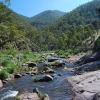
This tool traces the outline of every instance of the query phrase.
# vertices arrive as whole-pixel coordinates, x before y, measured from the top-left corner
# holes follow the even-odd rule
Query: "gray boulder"
[[[47,75],[42,78],[37,81],[41,82],[46,82],[54,80],[53,79],[53,77],[51,75]]]

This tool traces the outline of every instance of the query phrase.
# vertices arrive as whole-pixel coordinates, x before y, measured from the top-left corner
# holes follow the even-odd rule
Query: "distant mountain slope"
[[[98,13],[95,11],[96,7],[100,7],[100,0],[94,0],[91,2],[89,2],[85,4],[78,7],[72,11],[66,14],[59,19],[57,21],[50,25],[51,28],[49,29],[51,30],[52,27],[54,29],[52,30],[54,33],[54,30],[60,30],[62,32],[66,32],[64,31],[72,29],[73,26],[81,25],[82,23],[82,25],[89,24],[96,18],[99,19]]]
[[[47,10],[49,11],[45,11],[35,16],[30,18],[31,19],[31,23],[32,25],[37,27],[46,25],[50,23],[55,21],[65,14],[65,12],[57,11],[59,10],[55,10],[51,11],[53,10]]]

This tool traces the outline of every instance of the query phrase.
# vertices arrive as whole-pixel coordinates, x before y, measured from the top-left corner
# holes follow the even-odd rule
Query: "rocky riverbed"
[[[26,66],[30,69],[32,69],[29,72],[25,73],[17,73],[9,76],[8,80],[10,80],[6,84],[2,84],[6,82],[4,81],[0,81],[0,96],[1,100],[14,100],[13,96],[18,95],[18,97],[22,100],[46,100],[100,100],[100,88],[99,90],[100,84],[100,70],[99,72],[100,66],[100,52],[97,52],[92,54],[83,56],[84,57],[79,56],[75,56],[75,57],[72,56],[67,59],[64,59],[53,56],[48,56],[47,60],[45,61],[41,61],[37,63],[31,62],[24,64],[22,64]],[[40,94],[43,96],[45,93],[45,97],[41,98]],[[34,67],[36,69],[36,67],[39,69],[34,71]],[[34,89],[39,89],[35,91],[34,90]],[[13,81],[10,81],[12,80],[13,78]]]

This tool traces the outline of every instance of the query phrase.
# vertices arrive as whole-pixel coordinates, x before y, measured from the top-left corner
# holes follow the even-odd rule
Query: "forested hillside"
[[[68,13],[67,13],[63,16],[62,16],[64,13],[57,11],[46,11],[34,17],[30,18],[20,15],[10,10],[5,6],[1,3],[0,4],[0,28],[1,33],[0,36],[0,48],[3,49],[10,49],[12,48],[20,50],[26,49],[30,49],[33,51],[53,50],[64,50],[70,53],[75,53],[87,51],[93,48],[93,42],[95,38],[95,34],[97,30],[93,26],[91,23],[94,21],[92,20],[98,19],[99,21],[99,16],[96,10],[95,10],[98,6],[99,8],[100,0],[93,0],[93,1],[80,6],[72,11]],[[52,20],[53,22],[55,17],[55,20],[58,16],[58,12],[61,17],[56,21],[51,23]],[[38,25],[44,25],[46,26],[40,28]],[[49,16],[53,16],[53,18],[51,17]],[[45,25],[47,24],[49,24],[50,25]],[[32,27],[35,26],[37,27]]]
[[[58,30],[64,32],[67,30],[71,30],[72,28],[72,27],[80,25],[92,24],[90,23],[95,19],[99,19],[99,16],[95,9],[100,6],[99,3],[100,5],[100,0],[92,0],[94,1],[85,4],[78,7],[72,11],[66,14],[54,23],[50,25],[50,28],[53,28],[53,32],[54,30]]]
[[[99,19],[99,16],[95,9],[98,7],[99,7],[100,1],[100,0],[93,0],[93,1],[80,6],[72,11],[66,14],[55,22],[41,29],[41,31],[38,36],[41,35],[41,37],[39,37],[40,42],[37,43],[37,44],[39,47],[44,49],[44,48],[48,50],[59,49],[70,51],[72,50],[72,52],[86,51],[92,48],[93,46],[94,35],[96,32],[95,33],[94,28],[91,24],[95,19]],[[89,43],[86,43],[86,39],[87,41],[89,37],[90,38]]]
[[[58,10],[51,11],[53,10],[47,10],[49,11],[45,11],[35,16],[30,18],[31,22],[32,25],[38,27],[44,26],[49,24],[50,23],[55,21],[65,14],[65,12],[57,11]]]

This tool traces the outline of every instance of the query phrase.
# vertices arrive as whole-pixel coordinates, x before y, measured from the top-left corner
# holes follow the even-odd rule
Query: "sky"
[[[25,16],[30,17],[34,16],[44,11],[49,10],[59,10],[65,12],[69,12],[71,11],[80,5],[87,3],[93,0],[11,0],[11,4],[9,8],[16,12],[17,13]]]

